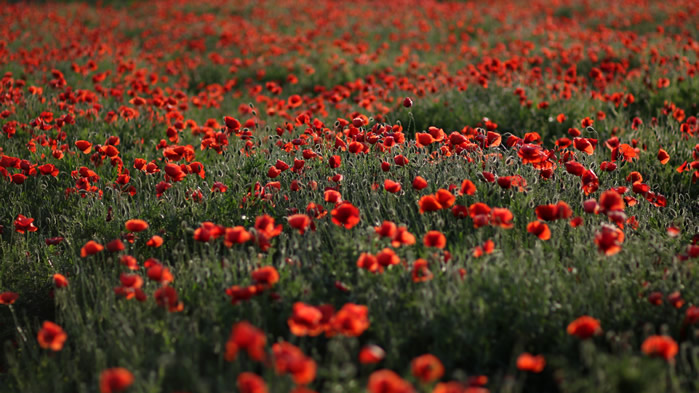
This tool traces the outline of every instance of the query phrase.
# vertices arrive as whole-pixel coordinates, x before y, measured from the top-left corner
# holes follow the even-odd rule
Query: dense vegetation
[[[178,1],[113,3],[12,3],[0,7],[0,218],[0,392],[429,392],[691,392],[699,390],[699,225],[699,109],[699,6],[696,2],[499,0],[489,2],[280,0]]]

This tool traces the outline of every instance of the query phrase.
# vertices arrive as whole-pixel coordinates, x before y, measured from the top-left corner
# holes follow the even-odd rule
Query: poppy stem
[[[16,329],[24,342],[27,343],[27,338],[19,324],[15,311],[12,305],[9,305],[10,312],[11,312]]]

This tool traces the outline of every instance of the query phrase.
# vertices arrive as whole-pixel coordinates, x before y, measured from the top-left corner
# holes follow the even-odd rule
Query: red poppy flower
[[[415,190],[421,190],[427,187],[428,185],[427,181],[423,178],[421,176],[417,176],[413,179],[412,186]]]
[[[517,360],[517,367],[519,370],[532,372],[535,373],[540,373],[544,368],[546,363],[545,358],[541,355],[537,355],[535,356],[525,352],[520,355]]]
[[[670,159],[670,156],[664,149],[660,148],[657,157],[661,164],[664,165],[668,163]]]
[[[163,238],[157,235],[153,235],[145,244],[149,247],[157,248],[161,246],[163,244],[164,240]]]
[[[362,364],[375,364],[380,362],[385,356],[385,351],[380,347],[376,345],[371,344],[365,346],[360,350],[359,357],[359,362]]]
[[[439,189],[436,193],[435,195],[439,203],[442,207],[443,208],[447,208],[451,207],[454,203],[455,201],[455,197],[452,193],[445,189]]]
[[[533,234],[542,240],[549,240],[551,236],[550,230],[547,224],[539,221],[532,221],[527,226],[527,232]]]
[[[178,312],[183,310],[183,304],[179,301],[177,293],[175,289],[169,286],[165,286],[160,288],[154,292],[154,297],[157,305],[164,308],[170,312]]]
[[[90,240],[81,248],[80,255],[84,258],[98,253],[102,251],[104,248],[102,245],[92,240]]]
[[[401,191],[402,187],[400,183],[393,181],[389,179],[385,179],[384,184],[384,189],[387,191],[391,193],[397,193]]]
[[[347,303],[336,313],[331,322],[331,325],[334,332],[350,337],[356,337],[361,335],[369,327],[370,323],[368,317],[368,310],[367,306],[354,304],[355,303]]]
[[[120,239],[114,239],[106,244],[106,247],[109,252],[117,252],[121,251],[125,249],[125,245],[123,243]]]
[[[132,232],[141,232],[147,229],[149,226],[147,222],[143,220],[139,219],[132,219],[127,221],[126,220],[125,226],[127,231]]]
[[[437,211],[442,209],[442,205],[437,198],[433,195],[426,195],[422,197],[418,200],[419,209],[420,213]]]
[[[608,256],[613,255],[621,251],[621,245],[624,240],[624,233],[619,229],[613,226],[607,225],[603,225],[595,236],[595,243],[598,247],[599,251]]]
[[[63,288],[68,287],[69,283],[67,279],[64,275],[60,274],[56,273],[58,274],[54,274],[52,278],[53,278],[54,286],[57,288]]]
[[[653,335],[647,338],[643,343],[641,349],[646,355],[656,357],[661,357],[668,361],[672,361],[678,352],[678,346],[674,339],[668,336]]]
[[[19,296],[17,293],[6,291],[8,292],[4,292],[0,293],[0,304],[5,305],[10,305],[15,303]]]
[[[311,218],[305,214],[295,214],[288,217],[289,225],[293,228],[298,230],[300,234],[304,234],[307,229],[312,223]]]
[[[90,142],[83,140],[79,140],[75,142],[75,146],[81,151],[85,154],[91,153],[90,152],[92,148],[92,144]]]
[[[26,217],[23,215],[19,214],[14,222],[15,231],[23,235],[26,232],[35,232],[39,229],[33,224],[34,219]]]
[[[270,216],[265,214],[256,218],[255,224],[255,228],[258,234],[262,234],[267,238],[272,238],[277,236],[281,233],[282,229],[282,224],[275,225],[275,219]]]
[[[253,373],[249,372],[243,372],[238,375],[237,380],[237,386],[240,393],[268,393],[268,389],[263,379],[257,375]]]
[[[433,278],[433,274],[429,269],[429,265],[427,261],[421,258],[416,260],[413,264],[412,272],[411,273],[412,281],[416,283],[419,282],[423,282],[431,280]]]
[[[411,363],[411,371],[414,376],[423,383],[430,383],[442,377],[444,373],[444,367],[440,360],[435,356],[431,354],[425,354],[413,359]]]
[[[122,392],[132,385],[134,378],[131,372],[124,368],[119,367],[117,368],[111,368],[102,371],[100,375],[100,393],[117,393]]]
[[[370,375],[367,388],[370,393],[414,393],[414,390],[410,383],[401,378],[400,376],[391,370],[384,369],[382,370],[377,370]]]
[[[446,243],[446,239],[445,235],[438,231],[428,231],[425,235],[423,239],[423,244],[427,247],[433,247],[441,249],[445,247]]]
[[[567,334],[579,337],[577,338],[586,339],[601,333],[600,322],[596,319],[586,315],[578,318],[569,324],[567,328]]]
[[[514,216],[510,210],[506,208],[493,208],[491,212],[491,224],[494,226],[498,226],[505,229],[509,229],[513,228],[514,224],[512,222]]]
[[[234,360],[239,350],[245,350],[250,358],[256,361],[262,361],[265,356],[266,337],[264,332],[246,321],[242,321],[233,326],[228,340],[226,344],[225,360],[230,362]]]
[[[477,190],[475,184],[466,178],[462,183],[460,188],[460,192],[459,195],[474,195]]]
[[[252,236],[243,226],[237,226],[232,228],[226,228],[224,236],[224,245],[229,248],[233,246],[233,244],[241,244],[246,242],[250,240]]]
[[[60,351],[63,347],[64,344],[67,339],[67,335],[63,329],[58,325],[49,321],[45,321],[37,336],[37,338],[40,348],[49,349],[53,351]]]
[[[340,204],[331,211],[332,221],[335,225],[344,226],[346,229],[350,229],[358,224],[360,220],[360,214],[359,209],[350,203],[346,201]]]
[[[279,280],[279,274],[276,268],[272,266],[265,266],[255,270],[251,273],[251,277],[256,283],[264,288],[270,288],[276,284]]]
[[[390,238],[394,237],[397,231],[397,227],[396,224],[390,221],[383,221],[381,225],[377,227],[374,227],[376,233],[381,237],[388,237]]]
[[[296,384],[305,385],[311,382],[315,379],[317,366],[314,360],[308,357],[297,347],[287,342],[280,342],[273,345],[272,349],[274,356],[274,363],[276,372],[281,374],[286,373],[291,374],[292,378]]]
[[[297,336],[304,336],[308,335],[312,336],[316,336],[323,332],[323,326],[320,324],[323,319],[323,314],[319,308],[301,302],[297,302],[293,304],[292,315],[287,321],[291,333]]]
[[[624,202],[620,194],[613,190],[608,190],[603,192],[600,198],[599,206],[602,213],[606,213],[614,211],[623,211],[625,207]]]
[[[361,253],[357,261],[357,267],[363,269],[367,270],[373,273],[379,271],[384,269],[378,262],[377,258],[371,254],[367,253]]]
[[[177,182],[182,181],[186,176],[186,174],[179,165],[168,163],[165,167],[165,171],[167,175],[172,181]]]

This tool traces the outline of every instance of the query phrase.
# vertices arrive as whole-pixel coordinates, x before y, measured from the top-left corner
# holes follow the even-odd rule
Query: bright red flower
[[[431,354],[425,354],[413,359],[411,363],[411,371],[413,375],[423,383],[430,383],[442,377],[444,373],[444,368],[442,362],[435,356]]]
[[[579,337],[577,338],[586,339],[601,333],[601,329],[600,322],[596,319],[586,315],[578,318],[569,324],[567,328],[567,334]]]
[[[164,308],[170,312],[178,312],[183,310],[183,303],[179,301],[177,293],[175,289],[169,286],[165,286],[160,288],[154,292],[154,297],[157,305]]]
[[[656,357],[661,357],[668,361],[672,361],[678,352],[678,346],[674,339],[668,336],[653,335],[647,338],[643,343],[641,349],[646,355]]]
[[[100,375],[100,393],[115,393],[122,392],[132,385],[134,378],[132,373],[126,369],[118,367],[120,368],[112,368],[102,371]]]
[[[250,358],[256,361],[262,361],[265,357],[265,353],[266,337],[264,332],[246,321],[242,321],[233,326],[228,340],[226,344],[226,349],[224,357],[226,361],[233,361],[239,350],[245,350]]]
[[[63,329],[58,325],[49,321],[45,321],[37,336],[37,338],[40,348],[49,349],[53,351],[60,351],[63,347],[64,344],[67,339],[67,335]]]
[[[257,375],[253,373],[249,372],[243,372],[238,375],[237,380],[237,386],[240,393],[268,393],[268,389],[263,379]]]
[[[539,221],[535,221],[528,223],[526,231],[536,236],[542,240],[549,240],[551,236],[550,230],[547,224]]]
[[[410,383],[401,378],[400,376],[391,370],[384,369],[382,370],[377,370],[370,375],[367,388],[370,393],[414,393],[414,390]]]
[[[427,187],[428,185],[427,181],[423,178],[420,176],[416,176],[413,181],[412,183],[412,187],[416,190],[421,190]]]
[[[132,219],[127,221],[126,220],[125,226],[126,230],[130,232],[141,232],[147,229],[149,226],[147,222],[143,220],[139,219]]]
[[[442,249],[446,246],[446,238],[444,234],[438,231],[428,231],[425,235],[423,239],[423,244],[427,247],[433,247],[437,248]]]
[[[102,251],[104,248],[102,245],[92,240],[90,240],[81,248],[80,255],[84,258],[98,253]]]
[[[305,214],[295,214],[288,217],[288,221],[290,226],[291,227],[298,230],[300,234],[304,234],[312,222],[310,217]]]
[[[360,220],[360,213],[358,208],[353,205],[349,202],[345,201],[340,204],[331,211],[332,221],[335,225],[343,226],[347,229],[350,229],[358,224]]]
[[[360,350],[359,357],[359,362],[362,364],[372,364],[379,363],[385,356],[385,351],[380,347],[376,345],[371,344],[365,346]]]
[[[419,209],[420,213],[437,211],[443,208],[442,204],[439,201],[434,195],[426,195],[422,197],[418,200]]]
[[[367,306],[354,304],[355,303],[347,303],[336,313],[331,322],[331,325],[334,332],[350,337],[356,337],[362,334],[367,328],[368,330],[370,324],[368,316],[368,310]]]
[[[15,302],[19,297],[20,296],[16,293],[7,291],[8,292],[4,292],[0,293],[0,304],[5,305],[10,305],[15,303]]]
[[[291,374],[292,378],[296,384],[305,385],[311,382],[315,379],[317,366],[314,360],[307,356],[297,347],[287,342],[281,342],[273,344],[272,349],[274,356],[274,363],[276,372],[281,374],[286,373]]]
[[[33,224],[34,219],[26,217],[23,215],[19,214],[14,222],[15,231],[23,235],[26,232],[35,232],[39,229]]]
[[[60,274],[56,273],[58,274],[54,274],[52,278],[53,278],[54,286],[57,288],[64,288],[68,286],[69,285],[69,281],[68,280],[64,275]]]
[[[517,360],[517,367],[519,370],[532,372],[535,373],[540,373],[544,368],[546,363],[545,358],[541,355],[537,355],[535,356],[525,352],[520,355]]]
[[[272,266],[264,266],[253,271],[251,274],[252,279],[259,285],[263,288],[270,288],[276,284],[279,280],[279,274],[276,268]]]

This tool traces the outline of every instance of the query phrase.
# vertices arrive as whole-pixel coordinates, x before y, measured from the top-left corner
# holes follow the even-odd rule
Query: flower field
[[[469,1],[158,0],[99,2],[13,2],[0,8],[0,393],[231,393],[470,393],[697,392],[699,382],[699,3],[692,1],[513,0]]]

